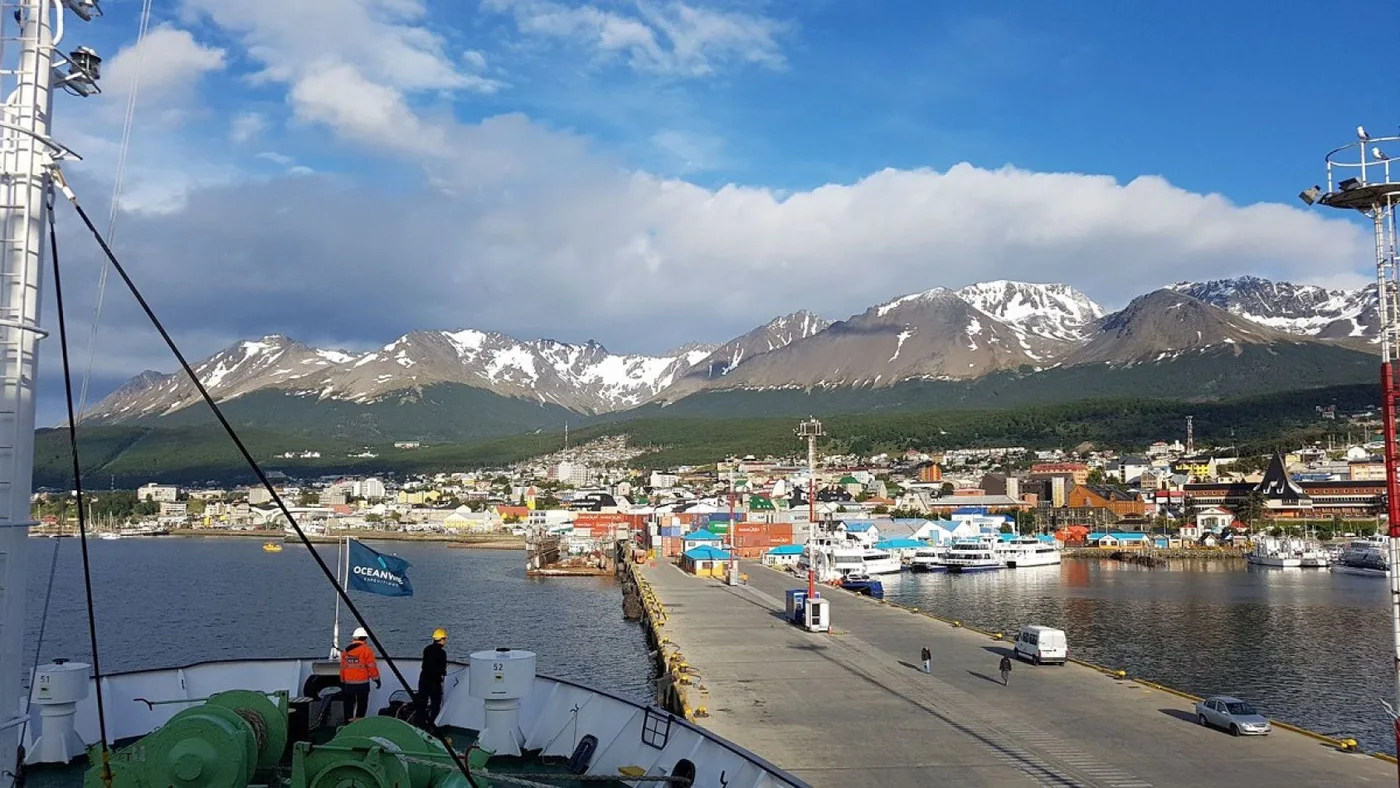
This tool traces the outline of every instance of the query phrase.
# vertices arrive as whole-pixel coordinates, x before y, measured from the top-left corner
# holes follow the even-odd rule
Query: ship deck
[[[626,783],[591,778],[586,781],[578,780],[556,759],[494,759],[487,767],[488,771],[505,775],[529,773],[558,775],[557,777],[539,781],[560,788],[626,788]],[[81,757],[66,765],[38,765],[28,767],[25,772],[25,788],[74,788],[82,785],[90,765],[86,757]],[[456,750],[463,751],[476,739],[477,732],[458,728],[448,728],[444,731]],[[332,730],[319,731],[313,739],[322,744],[333,736]],[[284,759],[282,772],[284,777],[290,773],[291,759],[290,754]],[[490,779],[477,775],[479,785],[492,785]]]
[[[818,788],[861,784],[896,787],[953,784],[972,786],[1103,786],[1107,787],[1287,785],[1291,786],[1394,785],[1397,766],[1369,755],[1341,752],[1329,742],[1277,728],[1269,737],[1238,737],[1196,725],[1192,700],[1079,665],[1037,667],[1017,661],[1008,686],[1002,686],[997,668],[1009,645],[910,611],[828,587],[821,596],[830,600],[833,634],[806,634],[783,619],[784,590],[805,585],[794,577],[745,561],[748,584],[734,587],[685,574],[668,562],[638,567],[668,613],[662,634],[680,649],[701,690],[689,702],[708,711],[697,723],[736,742]],[[923,674],[917,657],[925,644],[933,653],[932,675]]]

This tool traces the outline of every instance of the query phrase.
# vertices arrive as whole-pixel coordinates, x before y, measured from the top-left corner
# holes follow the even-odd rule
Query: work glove
[[[382,683],[380,679],[376,679],[374,680],[375,688],[378,689],[382,687]]]

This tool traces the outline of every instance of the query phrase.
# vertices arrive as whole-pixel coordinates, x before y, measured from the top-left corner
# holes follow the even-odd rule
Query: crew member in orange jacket
[[[381,686],[380,674],[377,665],[375,655],[367,642],[368,634],[364,628],[356,628],[353,633],[353,641],[340,655],[340,677],[346,708],[347,722],[362,718],[367,715],[370,694],[369,682],[373,681],[376,688]]]

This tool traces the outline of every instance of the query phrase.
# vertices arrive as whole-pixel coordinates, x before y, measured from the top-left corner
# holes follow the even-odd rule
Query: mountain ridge
[[[194,365],[214,398],[225,403],[260,391],[366,407],[411,405],[425,389],[442,384],[464,386],[511,400],[560,409],[546,420],[552,424],[567,411],[587,416],[621,414],[649,404],[668,405],[707,392],[889,387],[911,381],[975,381],[991,375],[1090,365],[1113,367],[1170,363],[1186,355],[1240,356],[1242,346],[1289,347],[1278,363],[1298,364],[1307,356],[1336,357],[1317,365],[1349,369],[1340,340],[1350,340],[1349,353],[1367,339],[1366,290],[1341,291],[1245,277],[1197,283],[1180,282],[1139,297],[1112,314],[1069,285],[995,280],[953,290],[939,287],[894,298],[837,322],[803,310],[784,315],[724,343],[690,343],[660,355],[614,354],[592,339],[580,345],[552,339],[525,340],[476,329],[412,331],[379,348],[358,353],[311,347],[279,334],[236,342]],[[194,386],[181,377],[147,370],[135,376],[88,411],[88,420],[109,424],[169,418],[199,400]],[[520,410],[512,406],[503,423],[520,424]]]

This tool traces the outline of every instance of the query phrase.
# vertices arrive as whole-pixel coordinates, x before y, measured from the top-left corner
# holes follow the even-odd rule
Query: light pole
[[[1400,453],[1396,433],[1397,401],[1400,397],[1394,366],[1400,346],[1400,270],[1396,258],[1397,232],[1395,209],[1400,199],[1400,175],[1392,177],[1390,159],[1378,144],[1387,143],[1400,150],[1400,135],[1372,138],[1358,125],[1355,140],[1326,154],[1327,188],[1316,185],[1300,193],[1299,198],[1309,205],[1320,204],[1328,207],[1359,212],[1373,221],[1374,253],[1378,289],[1377,305],[1382,360],[1381,367],[1382,412],[1388,520],[1388,577],[1390,585],[1394,647],[1391,669],[1396,683],[1396,694],[1400,698],[1400,475]],[[1397,748],[1400,752],[1400,709],[1385,705],[1393,718]]]
[[[822,423],[814,418],[810,418],[800,423],[795,433],[800,438],[807,440],[808,449],[809,492],[808,496],[809,508],[809,524],[805,551],[808,557],[808,598],[815,596],[815,552],[813,539],[816,523],[815,499],[816,495],[816,440],[824,435]]]

